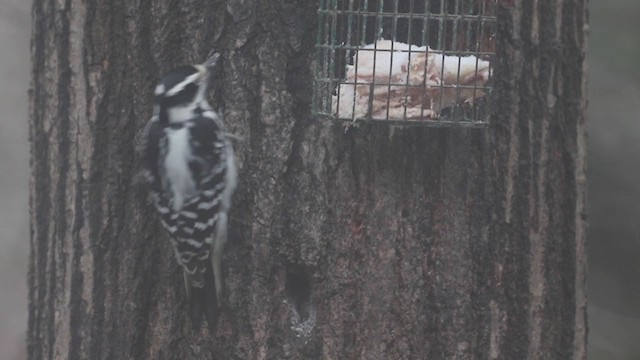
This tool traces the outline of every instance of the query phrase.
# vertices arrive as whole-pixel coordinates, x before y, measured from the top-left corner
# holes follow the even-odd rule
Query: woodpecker
[[[150,198],[159,215],[160,222],[168,233],[178,263],[182,268],[191,321],[196,329],[200,328],[202,316],[206,316],[209,328],[213,329],[217,320],[223,285],[222,281],[221,264],[224,245],[227,240],[228,213],[232,196],[237,184],[237,174],[234,152],[225,130],[222,115],[213,110],[206,99],[210,70],[216,66],[221,54],[215,53],[202,64],[181,66],[171,70],[162,77],[154,91],[155,100],[153,115],[145,127],[142,140],[143,153]]]

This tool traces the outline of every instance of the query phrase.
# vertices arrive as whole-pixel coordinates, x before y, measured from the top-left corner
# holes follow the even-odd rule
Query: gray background
[[[30,76],[30,12],[31,0],[0,0],[0,360],[26,359],[24,339],[26,330],[27,312],[27,288],[26,277],[29,243],[28,216],[29,149],[28,142],[28,98],[27,94]]]
[[[589,291],[590,360],[640,359],[640,180],[640,70],[640,0],[597,1],[591,0],[589,103],[589,221],[588,237],[589,255]],[[27,106],[29,76],[30,0],[0,0],[0,254],[0,360],[25,359],[26,305],[27,292],[26,277],[29,242],[28,217],[28,164],[29,160]]]
[[[589,47],[590,75],[589,79],[588,160],[588,201],[589,205],[588,252],[588,279],[590,342],[590,360],[640,359],[640,80],[640,0],[618,0],[612,1],[592,0],[590,6],[590,17],[591,21]]]

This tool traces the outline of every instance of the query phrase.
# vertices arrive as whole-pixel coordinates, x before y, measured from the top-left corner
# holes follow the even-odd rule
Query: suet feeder
[[[494,37],[496,20],[494,13],[497,0],[320,0],[314,89],[313,110],[316,116],[352,123],[362,121],[386,123],[390,125],[453,126],[481,127],[488,123],[491,101],[492,64],[495,53]]]

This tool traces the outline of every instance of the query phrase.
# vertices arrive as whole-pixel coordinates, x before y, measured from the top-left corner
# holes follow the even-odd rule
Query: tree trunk
[[[489,129],[390,128],[382,125],[345,129],[339,124],[313,118],[310,111],[317,3],[286,0],[271,1],[139,0],[38,0],[34,1],[33,64],[30,116],[31,162],[31,239],[28,350],[31,359],[586,359],[585,266],[585,50],[586,0],[531,0],[499,8],[492,115]],[[141,165],[135,142],[152,111],[152,90],[161,73],[176,65],[202,61],[211,48],[223,49],[222,69],[214,76],[212,104],[224,105],[228,130],[246,139],[236,145],[241,176],[231,215],[230,238],[224,258],[225,300],[216,333],[194,332],[188,321],[181,275],[168,241],[143,191],[131,184]]]

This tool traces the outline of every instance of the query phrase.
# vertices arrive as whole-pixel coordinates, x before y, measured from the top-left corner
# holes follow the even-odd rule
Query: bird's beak
[[[220,53],[215,51],[216,50],[212,50],[209,54],[208,58],[205,61],[202,65],[209,70],[215,67],[217,64],[220,57]]]

